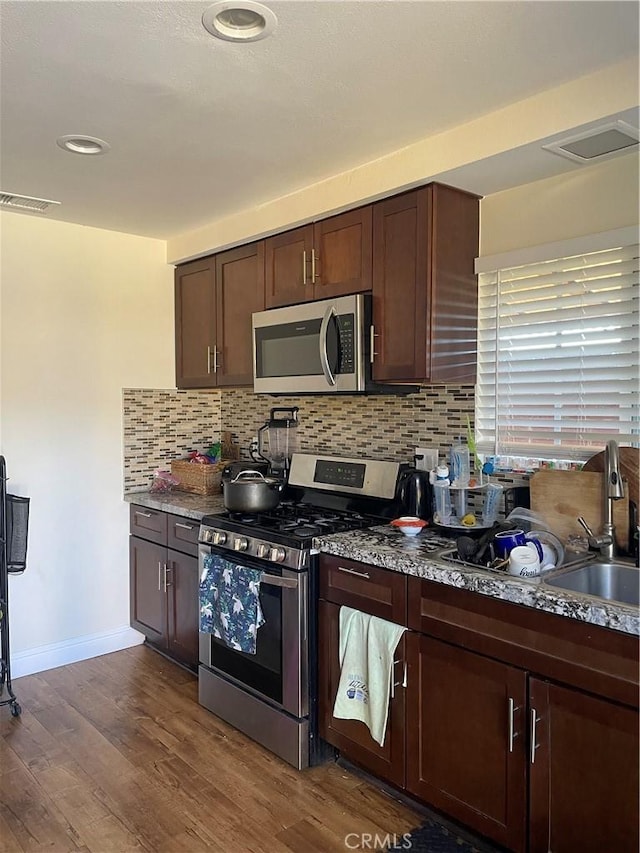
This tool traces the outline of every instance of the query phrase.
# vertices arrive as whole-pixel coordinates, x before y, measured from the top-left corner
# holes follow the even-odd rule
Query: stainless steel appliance
[[[352,393],[365,391],[370,373],[369,335],[372,331],[370,315],[370,298],[363,293],[327,300],[320,300],[287,307],[271,309],[253,314],[254,391],[261,393]]]
[[[265,621],[257,631],[256,654],[235,651],[208,633],[200,632],[199,700],[201,704],[299,769],[322,760],[323,749],[317,738],[317,691],[316,687],[318,558],[313,548],[314,536],[370,526],[395,517],[397,481],[402,465],[398,463],[303,454],[293,454],[285,499],[272,511],[256,514],[226,513],[204,517],[200,530],[200,569],[208,553],[223,557],[232,567],[251,567],[260,570],[260,602]]]

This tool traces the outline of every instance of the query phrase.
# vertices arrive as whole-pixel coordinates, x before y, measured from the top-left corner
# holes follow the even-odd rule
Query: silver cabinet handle
[[[164,591],[166,594],[168,586],[172,585],[170,581],[168,581],[167,576],[169,571],[171,570],[167,563],[164,563],[163,570],[163,581]]]
[[[298,587],[298,581],[295,579],[282,578],[281,576],[262,573],[260,577],[260,583],[290,589],[294,589]]]
[[[306,267],[307,263],[306,254],[306,250],[303,250],[302,257],[303,273],[303,277],[302,281],[303,285],[307,285],[307,280]]]
[[[530,762],[533,766],[535,762],[535,751],[539,748],[539,744],[536,743],[536,724],[540,721],[535,708],[531,708],[531,732],[530,755]]]
[[[360,572],[356,570],[345,567],[339,566],[338,571],[350,574],[369,580],[370,578],[369,573],[364,572]]]
[[[512,753],[514,740],[519,736],[519,732],[515,732],[514,723],[514,716],[515,712],[521,710],[520,706],[516,706],[514,701],[510,696],[508,699],[508,742],[509,752]]]
[[[149,518],[153,517],[153,513],[139,511],[135,511],[134,515],[137,517],[137,516],[147,518]]]
[[[371,323],[370,330],[370,363],[373,364],[375,356],[379,354],[379,353],[375,351],[375,338],[379,337],[375,330],[375,326]]]
[[[400,661],[402,660],[395,661],[394,659],[391,674],[391,698],[393,699],[395,695],[395,687],[400,686],[406,689],[407,685],[407,665],[406,661]],[[395,682],[395,665],[403,663],[403,676],[401,681]]]
[[[195,528],[194,527],[193,525],[186,524],[184,523],[178,522],[174,524],[175,528],[178,528],[183,529],[191,531]]]
[[[337,385],[335,377],[331,371],[328,360],[327,345],[327,336],[328,326],[332,316],[336,315],[335,306],[329,305],[326,310],[322,320],[319,335],[320,361],[323,372],[328,385],[333,386]]]
[[[315,279],[320,277],[319,273],[316,273],[316,261],[319,261],[319,256],[316,256],[315,249],[316,248],[312,248],[311,255],[311,282],[315,284]]]
[[[161,561],[158,561],[158,591],[162,593],[162,569],[163,565]]]
[[[221,364],[220,353],[217,347],[218,346],[214,346],[213,353],[213,357],[214,361],[213,366],[214,373],[217,373],[219,368]]]
[[[207,345],[207,374],[211,374],[211,347]]]

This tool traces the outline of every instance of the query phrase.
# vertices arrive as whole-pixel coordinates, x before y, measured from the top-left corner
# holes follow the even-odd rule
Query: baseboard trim
[[[11,677],[16,678],[41,672],[71,663],[85,660],[141,644],[144,640],[144,636],[129,626],[124,626],[112,631],[75,638],[71,640],[39,647],[22,652],[16,652],[11,655]]]

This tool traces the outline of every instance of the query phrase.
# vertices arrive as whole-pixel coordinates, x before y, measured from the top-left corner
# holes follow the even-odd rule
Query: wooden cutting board
[[[569,536],[586,535],[583,529],[576,520],[578,516],[583,516],[595,534],[601,533],[603,514],[603,474],[591,471],[568,471],[542,470],[533,473],[530,480],[531,510],[541,517],[548,525],[551,531],[565,543]],[[629,511],[628,484],[625,483],[625,498],[614,502],[613,514],[616,542],[620,549],[627,550],[629,538]]]

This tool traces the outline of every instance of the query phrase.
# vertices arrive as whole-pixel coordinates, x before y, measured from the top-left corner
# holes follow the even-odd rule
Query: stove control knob
[[[264,543],[260,543],[257,547],[256,553],[258,558],[266,559],[269,555],[270,549],[269,545]]]
[[[285,549],[281,547],[274,547],[270,549],[269,558],[272,562],[283,562],[285,558],[286,554]]]
[[[222,531],[215,531],[213,534],[213,543],[216,545],[224,545],[227,540],[227,533]]]
[[[246,551],[248,547],[248,541],[246,537],[239,536],[241,537],[236,537],[233,543],[233,550],[242,552]]]
[[[204,542],[211,542],[213,538],[213,532],[209,529],[203,529],[201,535],[201,540]]]

